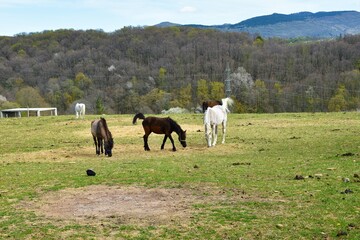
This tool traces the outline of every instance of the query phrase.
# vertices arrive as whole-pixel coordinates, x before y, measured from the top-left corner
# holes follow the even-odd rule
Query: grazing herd
[[[169,117],[162,118],[156,117],[145,117],[143,113],[138,113],[134,116],[132,124],[136,124],[137,119],[142,119],[142,125],[145,133],[143,137],[144,143],[144,151],[150,151],[150,148],[148,144],[148,138],[151,133],[159,134],[163,134],[164,138],[160,149],[163,150],[167,139],[169,138],[172,144],[172,150],[176,152],[174,141],[171,135],[174,131],[178,136],[178,140],[184,148],[187,146],[186,141],[186,130],[184,131],[178,123]],[[207,101],[203,103],[205,135],[205,138],[207,142],[207,146],[210,147],[215,146],[217,142],[218,125],[222,124],[222,134],[223,136],[222,143],[225,143],[226,128],[227,120],[227,113],[229,113],[229,107],[233,104],[233,100],[230,98],[225,98],[220,101]],[[111,157],[114,144],[113,138],[105,119],[101,117],[100,119],[91,122],[91,133],[93,137],[97,155],[103,154],[105,151],[105,156]],[[76,118],[84,118],[85,114],[85,104],[81,103],[77,103],[75,107]]]

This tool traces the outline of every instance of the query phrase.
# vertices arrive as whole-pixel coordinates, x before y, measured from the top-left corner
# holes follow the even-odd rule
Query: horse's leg
[[[102,155],[103,153],[103,142],[101,138],[98,138],[98,145],[99,151],[98,149],[99,152],[99,156],[100,154],[100,150]]]
[[[210,125],[205,124],[205,136],[207,143],[208,147],[211,147],[212,136],[212,132],[211,129],[212,129]]]
[[[173,149],[171,150],[176,151],[176,147],[175,147],[173,138],[172,138],[171,134],[168,136],[172,144],[173,148]],[[165,139],[165,138],[164,137],[164,139]]]
[[[204,125],[205,131],[205,139],[208,146],[209,148],[208,139],[209,141],[208,134],[208,129],[206,124]]]
[[[96,154],[99,155],[100,153],[100,151],[98,151],[98,146],[97,139],[94,135],[93,138],[96,150]]]
[[[104,141],[105,140],[101,139],[101,152],[103,155],[104,151]]]
[[[150,135],[146,134],[143,136],[144,140],[144,150],[146,151],[150,151],[150,149],[148,143],[148,136]]]
[[[164,146],[168,136],[165,134],[162,145],[161,146],[161,150],[165,149],[164,148]]]
[[[214,124],[213,127],[213,142],[212,146],[215,146],[217,142],[218,129],[218,125],[216,124]]]
[[[222,133],[223,135],[222,144],[226,143],[225,142],[226,130],[226,123],[227,122],[223,121],[222,126]]]

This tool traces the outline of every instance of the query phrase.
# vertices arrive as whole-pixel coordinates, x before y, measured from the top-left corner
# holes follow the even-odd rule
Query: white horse
[[[217,142],[218,125],[222,124],[222,135],[223,133],[222,143],[225,143],[226,130],[227,118],[227,113],[231,111],[227,108],[233,104],[233,100],[230,98],[224,98],[226,99],[222,99],[222,105],[215,105],[217,106],[207,108],[204,115],[205,136],[207,143],[208,147],[215,146]]]
[[[79,117],[83,119],[85,115],[85,104],[81,103],[76,103],[75,107],[76,117],[76,118],[80,118]]]

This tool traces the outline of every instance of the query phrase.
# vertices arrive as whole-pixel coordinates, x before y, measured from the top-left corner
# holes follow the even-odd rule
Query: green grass
[[[140,123],[131,125],[132,115],[111,115],[105,117],[116,142],[112,158],[96,157],[90,132],[90,122],[98,116],[86,116],[86,120],[76,120],[73,116],[37,117],[14,119],[0,119],[0,166],[0,239],[95,239],[99,238],[120,239],[324,239],[360,239],[360,179],[353,174],[360,174],[360,159],[359,155],[360,139],[360,117],[357,112],[345,113],[300,113],[278,114],[229,114],[226,144],[210,148],[206,148],[201,114],[170,115],[187,131],[187,148],[183,149],[173,133],[178,152],[172,152],[170,141],[165,146],[165,151],[159,151],[163,136],[149,135],[150,153],[143,150],[142,128]],[[107,220],[94,224],[87,224],[74,220],[62,221],[43,217],[19,207],[23,202],[34,201],[49,193],[68,188],[84,187],[90,185],[137,186],[165,188],[199,189],[204,196],[223,196],[224,200],[209,201],[192,205],[193,212],[190,221],[165,225],[146,226],[139,224],[128,224]],[[98,173],[94,178],[86,177],[85,172],[90,167]],[[352,194],[341,194],[346,189],[352,189]],[[295,175],[302,175],[305,179],[295,180]],[[337,236],[340,231],[346,231],[347,235]],[[341,181],[345,176],[350,182]]]

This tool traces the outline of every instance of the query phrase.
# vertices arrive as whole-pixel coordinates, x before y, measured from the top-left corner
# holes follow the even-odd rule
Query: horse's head
[[[181,130],[179,136],[179,140],[181,144],[184,148],[187,146],[186,141],[186,130],[184,131]]]
[[[109,157],[113,156],[112,155],[112,149],[114,145],[113,138],[108,139],[110,140],[104,142],[105,154],[106,155]]]

